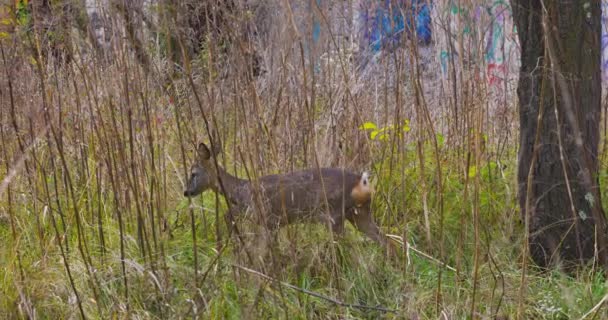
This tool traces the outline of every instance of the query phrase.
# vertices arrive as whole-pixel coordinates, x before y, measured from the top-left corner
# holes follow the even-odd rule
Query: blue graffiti
[[[313,21],[312,38],[314,43],[317,43],[320,37],[321,33],[321,27],[320,23],[318,19],[314,13],[313,14]],[[321,5],[321,0],[316,0],[316,4],[320,9]]]
[[[371,3],[371,8],[362,8],[361,15],[364,30],[363,35],[368,42],[369,48],[373,51],[379,51],[384,48],[398,44],[403,36],[414,37],[414,31],[418,41],[424,44],[429,44],[432,38],[430,9],[426,0],[380,0]]]
[[[603,0],[601,3],[602,15],[602,35],[601,39],[602,61],[601,60],[602,66],[602,75],[604,82],[608,82],[608,2]]]
[[[602,62],[602,70],[605,79],[608,78],[607,72],[608,68],[608,58],[606,52],[607,54],[608,44],[608,34],[604,34],[601,38]]]
[[[432,38],[431,25],[431,15],[430,8],[425,1],[420,8],[416,16],[416,32],[419,40],[425,44],[429,44]]]

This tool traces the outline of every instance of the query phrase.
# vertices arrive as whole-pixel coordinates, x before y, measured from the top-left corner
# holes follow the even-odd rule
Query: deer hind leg
[[[353,209],[347,215],[347,219],[359,230],[365,234],[370,238],[382,246],[386,248],[387,244],[386,236],[382,233],[377,225],[373,220],[369,206],[369,204]]]

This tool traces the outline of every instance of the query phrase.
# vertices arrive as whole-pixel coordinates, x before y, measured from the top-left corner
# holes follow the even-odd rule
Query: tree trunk
[[[512,0],[513,14],[521,46],[521,65],[517,92],[519,100],[520,128],[520,146],[518,163],[519,202],[523,218],[528,220],[529,247],[531,256],[539,266],[546,267],[559,264],[567,269],[584,264],[595,257],[597,262],[606,268],[606,219],[601,204],[598,180],[598,161],[599,127],[601,115],[601,9],[599,0],[589,1],[584,4],[577,1],[545,1],[546,12],[540,0]]]
[[[49,0],[42,0],[38,1],[32,1],[28,4],[32,17],[33,26],[35,30],[40,38],[42,54],[48,59],[47,52],[56,60],[53,62],[63,64],[70,63],[72,59],[72,45],[70,35],[71,22],[70,20],[72,15],[71,4],[69,1],[58,1],[56,4]]]

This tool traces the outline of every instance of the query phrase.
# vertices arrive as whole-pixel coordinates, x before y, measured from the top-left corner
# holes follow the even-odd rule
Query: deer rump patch
[[[370,201],[373,193],[373,189],[370,184],[369,179],[369,174],[366,172],[364,172],[358,182],[353,188],[351,192],[351,196],[353,199],[357,207],[360,207]]]

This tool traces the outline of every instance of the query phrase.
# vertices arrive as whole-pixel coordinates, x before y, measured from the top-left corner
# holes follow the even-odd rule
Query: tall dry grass
[[[102,12],[113,30],[104,57],[92,53],[89,40],[74,32],[72,62],[62,65],[40,44],[53,35],[23,28],[0,40],[2,62],[0,69],[0,130],[2,183],[0,187],[0,262],[0,315],[9,318],[377,318],[493,318],[514,313],[518,299],[522,237],[515,202],[516,131],[514,74],[508,73],[498,88],[490,86],[480,70],[487,63],[474,49],[483,47],[483,37],[454,37],[459,51],[469,55],[451,55],[445,76],[429,48],[420,48],[416,39],[404,39],[401,47],[376,54],[360,52],[354,42],[353,7],[344,3],[313,8],[323,33],[319,44],[310,44],[312,16],[301,15],[303,2],[272,1],[234,12],[217,5],[203,23],[211,26],[222,11],[230,13],[222,32],[210,32],[196,56],[188,48],[190,34],[182,23],[188,6],[168,6],[161,0],[139,13],[118,5]],[[373,172],[377,192],[374,199],[375,218],[383,230],[409,242],[397,256],[387,260],[380,249],[350,229],[344,239],[335,239],[320,225],[295,225],[284,229],[272,244],[272,259],[257,271],[239,249],[256,229],[243,225],[240,238],[228,237],[223,222],[226,204],[220,196],[210,193],[189,201],[181,195],[197,143],[212,139],[223,146],[222,165],[238,176],[253,179],[269,173],[288,172],[302,167],[337,166]],[[524,298],[529,316],[556,318],[584,315],[606,292],[601,275],[582,272],[576,280],[559,274],[530,274]],[[252,50],[260,55],[264,73],[253,77]],[[447,21],[438,16],[434,30],[448,30],[450,24],[463,25],[466,21]],[[368,122],[383,130],[371,138],[370,131],[360,128]]]

